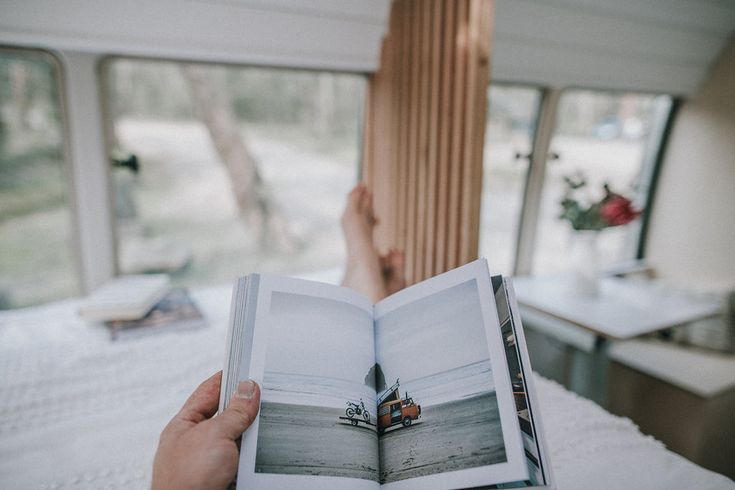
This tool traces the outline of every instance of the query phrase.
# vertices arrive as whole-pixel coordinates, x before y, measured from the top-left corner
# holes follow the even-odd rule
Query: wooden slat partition
[[[406,255],[406,274],[410,284],[476,259],[479,233],[479,216],[482,179],[482,156],[484,140],[492,15],[492,0],[393,0],[388,30],[382,46],[380,69],[370,77],[364,127],[363,178],[374,191],[376,214],[379,219],[375,239],[382,251],[394,246],[403,249]]]

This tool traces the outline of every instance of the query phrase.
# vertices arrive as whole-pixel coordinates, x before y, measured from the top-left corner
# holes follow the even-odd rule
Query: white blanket
[[[78,301],[66,301],[29,309],[0,313],[0,489],[33,488],[54,489],[77,488],[142,488],[149,487],[152,461],[160,431],[198,383],[222,367],[226,327],[230,303],[229,287],[196,291],[193,296],[209,319],[209,328],[113,342],[101,326],[84,324],[76,314]],[[631,421],[613,416],[596,405],[569,392],[547,379],[536,377],[552,464],[559,489],[610,489],[735,488],[733,481],[704,469],[665,449],[661,443],[640,433]]]

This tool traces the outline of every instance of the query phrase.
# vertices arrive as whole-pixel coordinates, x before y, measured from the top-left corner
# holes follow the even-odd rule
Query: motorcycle
[[[366,422],[370,422],[370,413],[366,409],[364,403],[361,398],[359,404],[348,401],[347,403],[347,407],[345,412],[347,417],[352,418],[356,416],[362,416]]]

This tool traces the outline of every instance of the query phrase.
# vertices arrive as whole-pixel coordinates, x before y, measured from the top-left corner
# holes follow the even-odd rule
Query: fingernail
[[[237,390],[234,396],[237,398],[249,400],[253,398],[255,390],[255,382],[249,380],[239,382]]]

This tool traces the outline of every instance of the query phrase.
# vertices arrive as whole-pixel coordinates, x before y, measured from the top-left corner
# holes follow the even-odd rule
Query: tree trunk
[[[9,75],[12,98],[17,116],[18,128],[23,131],[31,129],[30,120],[30,112],[32,104],[31,83],[31,74],[27,65],[23,62],[13,62],[9,63],[10,71]]]
[[[286,221],[279,211],[263,180],[258,168],[257,162],[248,150],[239,130],[239,125],[227,96],[222,90],[216,90],[205,67],[193,64],[184,64],[181,70],[188,81],[192,91],[194,109],[202,123],[206,126],[217,152],[229,175],[232,189],[237,202],[241,218],[259,235],[258,244],[262,250],[275,250],[281,252],[291,252],[294,247],[294,241],[288,230]]]

